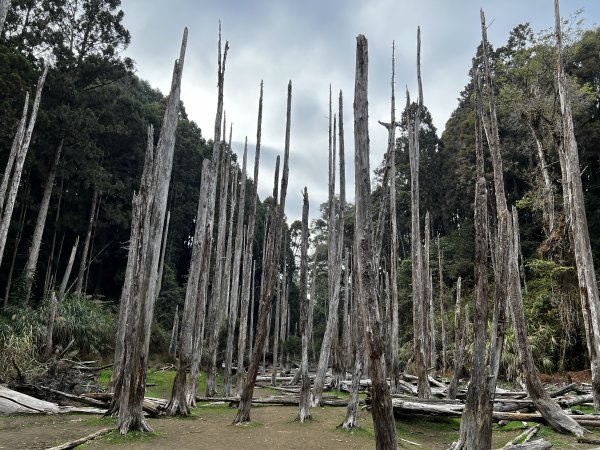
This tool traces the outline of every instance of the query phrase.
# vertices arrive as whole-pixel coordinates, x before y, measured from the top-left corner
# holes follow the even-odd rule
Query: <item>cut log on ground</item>
[[[99,437],[107,434],[111,432],[114,428],[105,428],[84,437],[53,447],[46,449],[49,450],[62,450],[71,449],[90,441],[94,440]]]

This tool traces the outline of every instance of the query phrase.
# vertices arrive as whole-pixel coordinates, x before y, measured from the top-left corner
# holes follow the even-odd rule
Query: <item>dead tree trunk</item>
[[[173,323],[171,336],[169,348],[169,355],[173,358],[177,356],[178,330],[179,332],[179,319],[178,306],[177,304],[175,310]]]
[[[555,430],[564,433],[572,433],[579,437],[584,435],[584,429],[571,418],[552,400],[540,381],[538,372],[533,360],[527,337],[527,326],[524,314],[519,273],[519,233],[518,218],[516,208],[512,208],[512,238],[508,245],[510,249],[510,294],[511,308],[522,373],[525,379],[528,394],[541,414]]]
[[[14,270],[19,247],[22,237],[24,228],[29,196],[30,184],[27,182],[27,186],[24,198],[25,198],[21,205],[18,222],[19,224],[17,234],[14,243],[14,247],[9,270],[8,272],[3,305],[5,309],[7,307],[11,289]]]
[[[250,284],[251,269],[253,258],[253,250],[255,233],[257,189],[258,183],[259,167],[261,143],[262,119],[263,95],[263,84],[261,81],[257,129],[257,137],[255,154],[254,177],[254,182],[251,194],[251,208],[248,217],[248,223],[246,245],[244,253],[242,276],[241,303],[240,311],[247,311],[250,295]],[[238,345],[238,358],[241,354],[241,363],[238,359],[238,367],[237,386],[238,395],[241,393],[243,384],[243,367],[244,363],[243,359],[244,349]],[[244,337],[247,330],[247,314],[243,317],[240,317],[240,328],[239,333],[244,332]],[[238,338],[238,344],[245,343],[245,339],[242,343]]]
[[[166,255],[166,248],[168,240],[168,236],[170,220],[170,209],[167,213],[162,239],[162,243],[158,273],[157,297],[159,296],[162,288],[162,280],[163,276],[165,259]]]
[[[56,314],[57,305],[57,301],[56,292],[52,291],[49,302],[48,317],[46,332],[45,352],[44,353],[46,358],[50,356],[52,352],[53,344],[53,332]]]
[[[249,338],[249,342],[248,361],[251,358],[253,349],[254,337],[254,316],[255,282],[256,271],[255,266],[255,260],[252,261],[251,295],[249,308],[250,310],[250,315]]]
[[[325,376],[329,363],[334,337],[338,329],[338,315],[341,268],[341,255],[338,241],[340,237],[337,222],[335,191],[335,181],[336,177],[334,140],[335,130],[332,131],[331,92],[330,88],[329,109],[329,164],[328,237],[328,295],[329,303],[327,321],[322,343],[317,371],[313,386],[311,402],[313,407],[320,406],[325,380]]]
[[[388,156],[390,163],[390,224],[391,228],[390,257],[390,298],[391,308],[390,359],[391,365],[389,368],[390,385],[392,393],[397,393],[397,388],[396,384],[399,376],[398,355],[398,341],[399,331],[397,271],[398,256],[397,252],[398,248],[398,232],[396,206],[396,143],[395,130],[398,125],[395,115],[395,44],[393,41],[392,52],[391,102],[390,123],[385,125],[388,131]]]
[[[273,346],[272,376],[271,381],[271,386],[276,386],[276,381],[278,370],[279,342],[280,340],[281,314],[282,292],[281,281],[278,281],[277,286],[275,313],[274,337]]]
[[[131,265],[131,282],[126,296],[121,300],[127,302],[120,320],[125,324],[122,359],[117,365],[121,368],[113,399],[112,412],[118,407],[118,428],[121,434],[125,434],[132,430],[151,431],[143,415],[143,405],[146,383],[146,370],[150,337],[150,331],[156,294],[158,270],[169,186],[171,177],[175,136],[179,114],[181,81],[187,38],[187,29],[185,29],[179,58],[175,63],[171,87],[158,144],[155,151],[153,147],[152,133],[149,133],[148,146],[140,190],[133,200],[131,244],[134,248],[129,255],[136,258]]]
[[[299,413],[296,419],[302,423],[308,420],[312,420],[310,409],[310,388],[311,382],[308,371],[308,347],[310,338],[308,321],[309,319],[309,300],[307,296],[308,245],[308,224],[309,202],[307,189],[305,186],[303,194],[303,202],[300,261],[299,297],[300,307],[300,327],[302,343],[302,360],[300,369],[302,378],[302,382],[299,405]]]
[[[231,286],[227,327],[227,333],[225,357],[224,380],[223,395],[227,397],[231,395],[231,377],[233,353],[233,345],[235,326],[237,320],[240,278],[240,267],[244,245],[243,241],[244,231],[246,175],[247,147],[247,137],[246,137],[243,157],[242,178],[242,182],[238,199],[238,219],[236,227],[235,248],[233,262],[231,270],[232,276],[232,284]],[[259,114],[261,114],[262,108],[262,87],[259,105]],[[257,168],[255,159],[255,164],[254,175],[257,176]],[[255,178],[254,183],[258,182]]]
[[[64,275],[59,288],[58,295],[58,301],[61,301],[65,295],[68,282],[71,273],[75,258],[79,242],[79,235],[76,239],[71,251],[70,255],[65,271]]]
[[[205,250],[206,230],[205,225],[206,211],[208,200],[208,193],[210,181],[210,161],[206,158],[203,163],[201,187],[200,189],[191,259],[182,316],[180,338],[178,348],[178,359],[177,372],[174,380],[170,401],[166,409],[168,415],[189,415],[189,409],[186,390],[188,373],[191,363],[194,335],[198,332],[201,325],[197,322],[199,316],[203,318],[203,311],[198,315],[199,303],[198,288]]]
[[[98,191],[96,187],[93,192],[93,193],[87,230],[82,250],[77,281],[75,291],[75,295],[81,295],[82,293],[87,266],[88,256],[92,235],[92,231],[98,198]]]
[[[57,169],[64,141],[62,138],[56,149],[54,160],[50,168],[39,207],[38,214],[30,248],[29,253],[24,272],[24,283],[25,301],[29,301],[30,296],[33,283],[44,229]]]
[[[562,38],[560,21],[559,2],[555,0],[555,29],[557,41],[557,76],[561,110],[563,150],[564,167],[560,167],[565,175],[566,173],[568,209],[570,213],[571,228],[581,301],[592,371],[592,389],[594,397],[594,406],[596,411],[600,411],[600,300],[594,266],[587,222],[579,161],[577,142],[575,138],[571,106],[568,90],[568,79],[565,73],[562,60]]]
[[[474,277],[475,281],[475,306],[473,360],[471,380],[469,386],[465,408],[462,415],[459,441],[453,444],[452,449],[456,450],[469,449],[491,449],[492,428],[493,392],[489,390],[496,385],[488,382],[488,378],[490,369],[486,362],[486,357],[488,309],[488,249],[487,192],[484,168],[481,104],[480,90],[476,87],[476,106],[475,140],[477,176],[475,191],[474,210],[475,244]]]
[[[497,198],[500,194],[496,191],[499,229],[498,236],[498,271],[506,271],[506,289],[511,305],[516,338],[518,346],[520,363],[531,398],[542,415],[554,429],[560,432],[570,432],[579,436],[583,434],[583,429],[565,414],[548,396],[541,384],[537,370],[533,363],[528,344],[526,324],[524,317],[520,286],[518,256],[518,233],[515,229],[515,219],[511,218],[507,206],[504,190],[502,190],[502,199]],[[504,184],[500,150],[500,146],[495,109],[495,100],[493,92],[493,85],[487,48],[488,47],[485,17],[482,10],[481,15],[481,22],[483,41],[485,75],[488,87],[488,101],[490,109],[490,121],[486,131],[492,156],[494,168],[494,177],[496,189]],[[506,229],[500,227],[506,219]]]
[[[6,17],[11,4],[11,0],[0,0],[0,35],[1,37]]]
[[[28,123],[27,120],[27,114],[29,98],[28,94],[26,95],[23,115],[20,122],[12,145],[11,152],[2,183],[0,186],[0,264],[2,260],[15,202],[21,178],[23,168],[35,125],[43,88],[48,70],[48,65],[46,65],[43,72],[38,81],[35,97]]]
[[[363,322],[363,318],[360,314],[360,308],[357,307],[357,301],[352,301],[352,316],[355,319],[352,321],[353,361],[353,365],[352,380],[350,396],[346,412],[346,417],[340,427],[348,432],[355,428],[359,427],[358,418],[359,395],[360,380],[362,372],[362,363],[364,356],[364,344],[363,339],[364,333]],[[351,284],[354,288],[357,284],[354,276],[355,270],[355,264],[352,267],[352,279]]]
[[[414,337],[414,357],[418,379],[418,398],[431,398],[431,390],[429,385],[427,368],[429,363],[427,348],[428,337],[426,333],[428,318],[425,314],[427,299],[425,289],[425,279],[423,273],[423,262],[421,242],[419,188],[419,168],[420,150],[419,141],[421,112],[423,101],[420,67],[420,29],[418,29],[417,38],[417,74],[419,89],[419,96],[415,112],[409,115],[408,133],[411,180],[411,243],[412,277],[413,317]],[[410,99],[407,92],[407,107],[411,108]]]
[[[432,301],[432,290],[430,264],[430,236],[431,236],[429,211],[427,211],[425,217],[424,241],[423,250],[423,292],[424,296],[423,309],[423,318],[424,330],[426,349],[428,374],[430,370],[435,371],[434,356],[434,338],[432,314],[433,314]]]
[[[454,370],[452,379],[447,392],[447,399],[456,399],[457,388],[462,368],[462,359],[464,347],[463,338],[467,338],[461,332],[460,320],[461,318],[461,288],[462,280],[460,276],[457,281],[456,290],[456,296],[455,317],[454,322],[455,328],[454,351]]]
[[[367,39],[362,35],[358,35],[357,40],[355,94],[354,106],[356,217],[355,230],[358,283],[358,299],[364,324],[366,341],[370,358],[369,371],[372,384],[372,408],[377,450],[389,450],[397,448],[395,425],[389,389],[387,384],[383,342],[376,284],[377,277],[374,265],[372,224],[370,215],[371,197],[369,158],[368,107],[368,54]]]
[[[443,273],[442,269],[443,265],[443,255],[441,251],[439,233],[437,239],[438,261],[439,292],[440,312],[441,333],[442,355],[442,364],[443,372],[447,372],[447,358],[446,327],[446,323],[444,299],[444,288]]]
[[[238,412],[234,420],[236,424],[250,421],[250,409],[253,392],[259,367],[261,351],[265,342],[268,313],[271,308],[273,293],[277,272],[277,263],[279,259],[279,252],[281,248],[282,234],[289,174],[289,160],[291,113],[292,85],[290,80],[288,85],[287,100],[286,125],[283,171],[282,170],[280,197],[279,204],[274,196],[274,203],[273,218],[268,233],[267,240],[269,244],[267,248],[266,257],[268,262],[264,279],[264,290],[261,285],[261,292],[256,334],[256,340],[246,379],[244,380]]]
[[[544,218],[546,236],[551,236],[556,226],[554,195],[554,189],[545,156],[544,151],[544,147],[542,143],[542,139],[533,125],[529,122],[529,127],[535,140],[538,160],[538,162],[544,183],[543,187],[544,199],[544,210],[543,214]]]
[[[217,351],[219,335],[221,327],[221,320],[224,315],[222,311],[227,305],[223,303],[222,290],[223,283],[224,259],[223,254],[225,249],[226,225],[227,210],[231,152],[230,151],[225,159],[221,177],[221,186],[219,212],[218,234],[215,252],[215,268],[213,278],[211,306],[209,312],[209,320],[211,324],[208,333],[208,353],[205,397],[212,397],[216,395],[216,371]],[[231,188],[235,190],[236,175]],[[231,198],[235,200],[235,193]],[[232,209],[234,205],[234,201],[232,200]]]

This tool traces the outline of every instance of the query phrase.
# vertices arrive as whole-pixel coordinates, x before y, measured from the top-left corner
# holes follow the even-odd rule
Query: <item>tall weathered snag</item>
[[[152,431],[143,414],[143,406],[146,384],[146,374],[151,326],[155,301],[157,296],[159,262],[169,188],[171,177],[175,137],[179,114],[181,82],[187,39],[187,27],[184,31],[179,57],[174,66],[172,82],[158,144],[154,149],[151,132],[149,136],[145,165],[139,192],[133,198],[132,226],[129,257],[134,261],[128,261],[131,279],[126,294],[121,300],[126,306],[121,308],[120,325],[124,326],[121,360],[117,362],[121,369],[113,398],[113,409],[118,408],[118,428],[121,434],[125,434],[133,430]]]
[[[355,224],[356,256],[358,272],[358,300],[364,322],[365,334],[369,357],[369,372],[372,384],[372,410],[377,450],[389,450],[397,448],[396,433],[389,388],[386,381],[385,359],[377,292],[377,275],[374,265],[372,223],[370,215],[371,201],[371,194],[369,154],[368,107],[368,52],[367,39],[360,34],[357,38],[354,114],[355,160],[355,188],[356,210]]]
[[[556,69],[559,95],[560,99],[562,134],[561,169],[568,185],[562,187],[566,191],[564,197],[568,203],[565,207],[569,213],[582,309],[592,373],[592,388],[595,410],[600,412],[600,300],[593,260],[585,207],[577,142],[575,136],[568,86],[569,81],[565,72],[562,57],[562,37],[559,4],[559,0],[554,0],[557,62]]]
[[[308,347],[310,338],[309,313],[309,300],[307,294],[308,249],[308,224],[309,202],[307,188],[305,187],[303,193],[302,225],[301,234],[300,267],[299,290],[300,314],[300,327],[302,343],[302,360],[300,369],[302,378],[302,382],[299,405],[299,412],[296,420],[302,422],[313,419],[310,413],[310,386],[311,382],[308,371]]]
[[[11,151],[0,189],[0,264],[2,260],[15,202],[20,183],[23,168],[31,140],[37,117],[43,89],[48,71],[48,65],[46,64],[37,84],[36,93],[29,119],[27,121],[27,115],[29,99],[29,94],[26,94],[22,118],[19,123],[11,149]]]
[[[419,171],[420,149],[419,141],[421,117],[423,102],[423,92],[421,80],[420,59],[420,27],[417,31],[417,74],[419,97],[413,112],[407,92],[408,126],[408,140],[411,180],[411,243],[412,277],[413,318],[414,338],[414,357],[418,379],[418,397],[423,398],[431,398],[431,391],[428,379],[428,370],[429,361],[427,349],[427,341],[429,337],[426,333],[428,321],[426,305],[427,301],[425,286],[426,280],[423,273],[423,265],[420,224],[419,179]]]
[[[289,159],[291,116],[292,82],[288,83],[287,102],[286,127],[284,153],[284,159],[278,203],[277,196],[274,196],[273,211],[269,228],[267,234],[267,246],[265,254],[266,262],[261,289],[259,308],[256,331],[256,338],[251,359],[246,377],[244,381],[238,411],[233,423],[237,424],[250,421],[250,407],[259,366],[260,358],[265,341],[267,330],[267,320],[271,306],[278,269],[279,254],[281,249],[282,233],[289,174]]]

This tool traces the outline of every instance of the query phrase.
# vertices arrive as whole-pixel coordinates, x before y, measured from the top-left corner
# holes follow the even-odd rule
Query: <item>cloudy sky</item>
[[[301,189],[307,185],[311,202],[311,217],[318,217],[318,206],[327,198],[327,126],[328,92],[330,83],[336,97],[340,89],[344,92],[347,153],[347,190],[350,202],[354,192],[352,108],[355,60],[355,36],[363,33],[369,41],[369,78],[371,169],[379,164],[386,149],[387,132],[376,120],[389,120],[389,92],[392,41],[396,42],[396,77],[399,111],[403,104],[405,85],[414,95],[416,91],[416,28],[421,27],[424,100],[440,133],[457,103],[456,99],[466,83],[471,59],[480,40],[479,9],[485,10],[489,27],[489,39],[495,47],[505,44],[511,29],[519,23],[530,22],[536,32],[553,25],[553,0],[212,0],[125,0],[123,4],[125,23],[132,35],[132,43],[125,53],[135,60],[139,76],[164,92],[168,91],[173,61],[177,55],[183,27],[190,28],[183,80],[182,99],[191,118],[199,124],[205,137],[211,138],[216,106],[217,23],[221,19],[223,38],[230,43],[225,82],[225,108],[228,120],[233,123],[234,150],[241,155],[245,135],[249,140],[249,161],[253,161],[259,86],[261,79],[265,84],[259,195],[263,199],[271,190],[275,156],[283,153],[287,80],[293,83],[291,149],[287,213],[291,220],[299,218],[301,207]],[[566,17],[583,8],[584,27],[592,27],[600,21],[600,2],[596,0],[561,0],[561,16]]]

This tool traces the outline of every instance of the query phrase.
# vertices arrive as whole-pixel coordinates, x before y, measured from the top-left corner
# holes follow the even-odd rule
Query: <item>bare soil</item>
[[[367,449],[375,448],[371,414],[363,410],[360,414],[361,429],[349,433],[335,428],[344,420],[345,408],[328,407],[312,409],[314,421],[303,424],[294,421],[297,413],[297,407],[263,406],[252,408],[252,423],[241,426],[231,425],[236,411],[222,404],[200,406],[191,418],[158,418],[149,420],[155,434],[134,434],[123,438],[115,432],[87,444],[85,448],[98,449],[128,448],[137,449],[247,449],[256,450],[265,448],[276,449],[326,449],[330,450]],[[84,436],[105,427],[115,425],[115,420],[81,415],[62,415],[58,416],[24,416],[0,418],[0,449],[42,449]],[[446,449],[458,435],[459,423],[457,419],[433,421],[429,419],[414,419],[397,421],[398,445],[400,449],[418,448],[436,450]],[[540,435],[554,443],[554,448],[561,449],[575,448],[588,449],[594,447],[576,443],[575,438],[555,434],[545,426]],[[494,430],[494,448],[500,448],[522,431],[516,428],[519,424],[512,423],[510,427]],[[422,447],[417,447],[407,441],[418,443]]]

